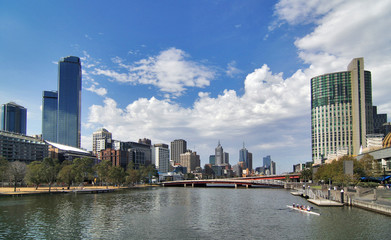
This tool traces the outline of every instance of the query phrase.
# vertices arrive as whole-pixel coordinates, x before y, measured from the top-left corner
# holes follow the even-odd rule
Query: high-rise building
[[[225,164],[229,164],[229,153],[225,152],[223,154],[223,163]]]
[[[224,163],[223,154],[224,154],[223,149],[220,143],[220,141],[218,141],[218,145],[215,149],[215,165],[217,165],[218,166],[223,164]]]
[[[0,130],[5,131],[23,134],[26,135],[26,129],[27,121],[26,123],[27,115],[27,109],[13,102],[9,103],[3,104],[1,108],[1,128]]]
[[[187,168],[187,173],[189,173],[195,170],[197,168],[195,167],[200,167],[200,156],[195,152],[188,150],[186,153],[180,154],[180,165]]]
[[[98,152],[107,148],[112,148],[112,133],[105,129],[106,128],[102,128],[93,133],[93,154],[97,156]]]
[[[271,158],[269,154],[268,156],[264,157],[263,158],[263,167],[266,168],[270,168],[271,164]]]
[[[43,113],[42,124],[43,138],[48,141],[49,139],[58,143],[75,147],[80,147],[81,129],[81,88],[82,78],[81,63],[79,57],[70,56],[61,59],[58,64],[58,92],[43,92],[43,107],[44,105]],[[53,117],[53,111],[57,111],[56,117]],[[57,106],[54,105],[57,96]],[[53,131],[55,131],[55,140]]]
[[[57,141],[58,143],[76,147],[80,147],[81,129],[81,88],[82,84],[81,69],[81,63],[79,57],[69,56],[60,60],[58,66],[58,101],[57,134]]]
[[[182,154],[186,152],[187,148],[187,143],[185,140],[181,139],[177,139],[172,142],[171,143],[171,160],[175,162],[173,163],[180,163],[180,154]]]
[[[250,153],[245,147],[243,142],[243,147],[239,152],[239,162],[243,162],[244,163],[244,167],[250,171],[252,170],[252,153]]]
[[[383,125],[383,124],[387,123],[387,114],[378,114],[377,111],[377,106],[373,106],[373,114],[374,132],[376,134],[383,133],[385,135],[382,131],[381,129]]]
[[[364,70],[364,62],[363,58],[355,58],[349,63],[347,71],[325,74],[311,78],[311,109],[312,131],[312,158],[314,163],[319,164],[331,154],[335,154],[343,149],[350,155],[357,155],[361,148],[366,148],[366,135],[373,133],[373,120],[371,76],[371,72]]]
[[[154,163],[156,168],[159,172],[160,173],[164,173],[169,172],[170,161],[169,156],[169,149],[167,144],[154,144],[154,146],[152,149],[152,163]]]
[[[215,159],[215,155],[210,155],[209,158],[209,164],[214,165],[215,165],[215,161],[216,163]]]
[[[42,138],[48,141],[53,142],[57,142],[57,125],[58,95],[57,91],[43,91],[42,106]]]

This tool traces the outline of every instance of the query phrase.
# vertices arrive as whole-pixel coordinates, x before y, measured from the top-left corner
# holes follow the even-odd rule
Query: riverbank
[[[302,184],[298,187],[292,187],[295,191],[291,194],[298,196],[304,197],[310,202],[322,207],[339,206],[344,206],[344,205],[356,207],[368,210],[373,212],[380,213],[386,215],[391,216],[391,189],[381,188],[376,189],[370,188],[360,188],[362,187],[336,189],[327,187],[315,188],[312,186],[305,186],[304,189]]]
[[[40,187],[37,189],[34,187],[17,187],[15,192],[13,187],[0,187],[0,196],[18,196],[29,195],[48,194],[52,194],[77,193],[84,193],[82,192],[91,193],[99,193],[110,192],[127,189],[138,188],[155,187],[160,185],[140,184],[132,186],[128,187],[128,186],[124,187],[106,186],[90,186],[76,187],[74,186],[69,189],[66,187],[51,187],[50,192],[49,191],[49,187]]]

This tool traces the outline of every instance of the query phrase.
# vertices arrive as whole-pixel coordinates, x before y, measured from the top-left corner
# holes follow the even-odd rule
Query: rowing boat
[[[288,205],[287,206],[288,208],[303,212],[310,214],[316,215],[318,216],[321,214],[316,212],[304,210]]]

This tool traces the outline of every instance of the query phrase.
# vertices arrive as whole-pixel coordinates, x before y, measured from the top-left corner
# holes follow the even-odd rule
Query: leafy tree
[[[144,182],[149,182],[150,178],[151,180],[152,176],[154,176],[158,177],[158,171],[156,170],[155,165],[152,165],[152,164],[145,167],[146,166],[141,166],[139,170],[140,172],[140,176],[141,180],[144,180]]]
[[[51,187],[54,182],[56,181],[58,173],[59,173],[60,169],[60,165],[57,159],[47,158],[45,158],[42,163],[41,168],[42,176],[42,180],[48,184],[49,186],[49,192],[51,191]]]
[[[24,178],[26,174],[26,164],[22,162],[18,161],[14,161],[9,164],[8,170],[8,174],[14,183],[14,192],[16,192],[16,187],[18,182],[21,182]]]
[[[300,178],[305,181],[312,180],[312,168],[305,168],[307,169],[303,169],[301,172],[301,174]]]
[[[138,182],[141,178],[140,171],[135,169],[134,168],[134,163],[132,162],[130,162],[127,167],[126,174],[127,174],[126,179],[126,183],[129,184],[134,184]]]
[[[67,184],[67,189],[69,190],[71,185],[75,178],[74,170],[74,166],[71,164],[64,164],[60,171],[59,172],[57,176],[57,178],[58,180]]]
[[[377,177],[381,175],[381,167],[379,163],[370,155],[369,154],[365,154],[360,160],[359,163],[359,167],[361,168],[363,176],[370,177]]]
[[[93,160],[89,158],[78,158],[73,160],[73,168],[74,178],[75,182],[80,183],[85,182],[83,181],[92,179],[93,175]]]
[[[101,183],[102,186],[103,184],[103,182],[107,182],[108,180],[109,175],[109,171],[112,165],[110,161],[109,160],[106,160],[102,161],[96,165],[95,164],[94,169],[98,176],[98,178]]]
[[[123,168],[119,166],[113,166],[115,167],[111,167],[108,172],[108,179],[113,183],[117,185],[118,185],[119,188],[121,184],[125,182],[125,176],[126,176],[125,172]]]
[[[186,181],[187,180],[191,180],[195,179],[195,175],[192,173],[186,173],[185,176]]]
[[[39,184],[41,184],[43,180],[42,177],[42,162],[40,161],[35,161],[27,165],[27,172],[25,178],[25,179],[28,184],[32,184],[36,186],[36,191],[38,188]]]
[[[6,178],[9,165],[8,159],[7,161],[4,157],[0,157],[0,180],[2,183],[4,187],[4,179]]]
[[[357,161],[354,157],[348,156],[344,156],[340,159],[334,161],[328,164],[325,164],[319,167],[319,168],[315,175],[315,179],[318,180],[322,180],[326,182],[330,180],[335,184],[340,185],[346,185],[352,182],[354,183],[354,182],[358,180],[358,174],[356,173],[360,172],[360,169],[356,166],[358,166],[358,162]],[[344,161],[348,161],[349,160],[353,161],[353,171],[354,175],[352,176],[344,174],[343,163]]]

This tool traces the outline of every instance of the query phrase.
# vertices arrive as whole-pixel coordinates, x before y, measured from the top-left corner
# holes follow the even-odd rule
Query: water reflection
[[[152,188],[146,189],[126,190],[110,194],[58,195],[33,196],[17,198],[0,198],[0,238],[17,239],[27,238],[36,239],[163,239],[171,238],[192,239],[235,239],[239,238],[268,239],[386,239],[391,232],[389,226],[390,218],[385,216],[354,208],[320,208],[322,216],[315,216],[287,209],[286,205],[294,202],[300,204],[309,204],[305,200],[291,195],[286,190],[266,189],[235,189],[213,188]]]

